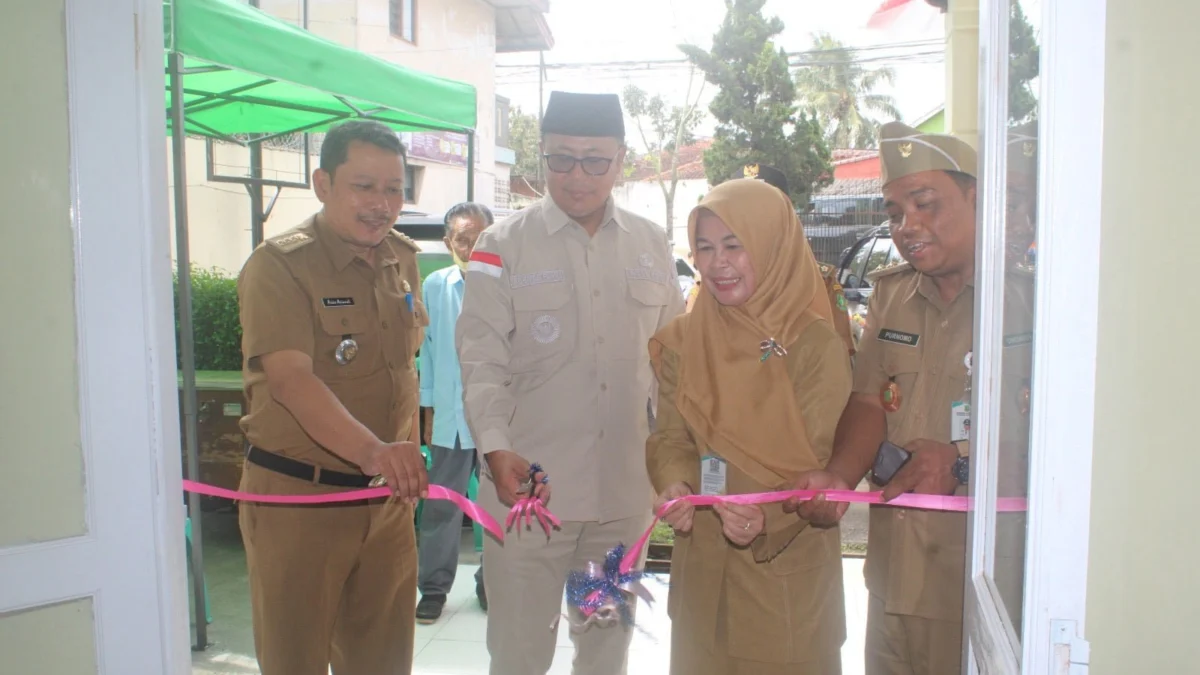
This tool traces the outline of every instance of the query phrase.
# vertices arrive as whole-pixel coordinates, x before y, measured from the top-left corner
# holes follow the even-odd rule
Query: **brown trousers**
[[[886,613],[884,600],[872,594],[869,598],[865,653],[865,675],[958,675],[962,672],[963,626],[961,622],[929,619],[913,616]]]
[[[239,520],[247,557],[256,652],[262,675],[327,675],[331,664],[334,675],[408,675],[412,670],[417,566],[413,509],[407,505],[379,500],[368,504],[295,506],[240,504]],[[247,463],[240,487],[246,491],[273,494],[322,494],[336,489],[304,482]]]

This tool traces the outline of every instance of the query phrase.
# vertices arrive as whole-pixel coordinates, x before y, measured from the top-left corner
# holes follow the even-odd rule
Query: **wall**
[[[868,179],[873,178],[878,180],[881,176],[881,163],[878,156],[858,161],[844,163],[834,167],[834,176],[835,180],[856,178],[861,179]]]
[[[657,181],[650,180],[617,184],[612,192],[617,205],[665,227],[666,211],[664,197],[660,186]],[[685,251],[689,248],[687,232],[688,216],[699,200],[709,189],[708,182],[702,178],[692,180],[681,180],[677,183],[674,204],[674,243],[677,251]]]
[[[389,0],[355,0],[357,4],[357,49],[407,67],[442,77],[473,84],[477,91],[476,167],[475,198],[486,204],[492,204],[496,177],[495,24],[494,8],[482,0],[414,0],[417,6],[417,29],[415,45],[390,35],[388,15]],[[428,166],[427,175],[436,170],[445,176],[439,189],[422,195],[415,209],[432,213],[441,212],[466,197],[466,177],[464,168],[418,162]],[[459,174],[458,180],[451,179],[450,172]]]
[[[1177,199],[1194,193],[1200,174],[1188,159],[1200,155],[1200,143],[1191,114],[1200,102],[1195,86],[1193,26],[1200,25],[1200,5],[1189,0],[1144,0],[1137,3],[1109,0],[1107,21],[1105,135],[1101,235],[1101,275],[1097,364],[1095,432],[1086,637],[1090,642],[1092,675],[1198,672],[1194,629],[1200,622],[1200,579],[1195,575],[1200,545],[1191,529],[1200,504],[1194,484],[1200,468],[1193,413],[1193,388],[1200,370],[1200,353],[1193,347],[1200,324],[1200,296],[1195,291],[1195,252],[1200,249],[1200,230],[1178,216]],[[1167,156],[1182,160],[1177,171],[1154,171]]]
[[[211,182],[206,180],[206,148],[203,139],[190,139],[186,143],[190,256],[197,267],[217,267],[235,275],[241,268],[251,251],[250,198],[246,188],[239,184]],[[293,227],[321,208],[313,190],[283,188],[270,216],[264,226],[265,237],[271,237]],[[265,149],[263,153],[263,177],[296,182],[303,182],[303,155],[297,152]],[[245,175],[248,164],[248,150],[232,144],[215,144],[214,162],[217,174]],[[171,193],[171,254],[175,254],[173,189]],[[264,204],[268,203],[276,191],[273,187],[264,190]],[[319,160],[314,155],[311,165],[315,169]],[[167,166],[170,167],[170,146],[168,146]]]
[[[0,249],[0,302],[7,310],[8,326],[0,335],[0,442],[0,554],[5,547],[58,540],[87,533],[80,416],[75,289],[75,233],[72,226],[66,47],[63,0],[12,4],[0,26],[0,89],[10,98],[0,117],[0,143],[10,161],[0,163],[0,202],[6,204],[0,222],[6,243]],[[90,598],[70,604],[0,615],[0,671],[13,672],[96,673],[96,658]],[[41,671],[50,653],[55,668]],[[1,583],[21,583],[16,578]]]
[[[477,114],[475,199],[491,206],[495,200],[497,179],[504,185],[508,182],[509,166],[496,163],[496,109],[494,79],[495,19],[493,8],[481,0],[417,0],[417,45],[390,36],[387,0],[309,0],[308,28],[313,34],[415,70],[476,85],[477,91]],[[205,142],[192,138],[187,145],[187,167],[191,257],[196,266],[220,268],[235,275],[251,252],[250,205],[247,190],[241,185],[206,181]],[[423,168],[416,200],[404,209],[439,214],[466,198],[467,176],[465,167],[412,158],[411,165]],[[321,208],[312,190],[283,188],[263,232],[267,238],[291,228]],[[303,182],[303,156],[297,152],[264,149],[264,176]],[[218,146],[218,173],[246,175],[249,152],[234,145]],[[300,26],[300,3],[295,0],[260,0],[261,10]],[[268,203],[275,190],[268,187],[264,197]]]

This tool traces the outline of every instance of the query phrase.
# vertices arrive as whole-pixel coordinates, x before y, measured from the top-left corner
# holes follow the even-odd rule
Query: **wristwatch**
[[[952,465],[951,470],[952,475],[956,478],[961,485],[967,485],[970,477],[969,456],[959,456]]]

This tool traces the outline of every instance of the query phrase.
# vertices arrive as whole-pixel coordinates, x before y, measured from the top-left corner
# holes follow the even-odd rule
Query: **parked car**
[[[850,316],[853,336],[856,342],[860,339],[867,312],[867,302],[872,292],[872,286],[868,278],[871,273],[886,266],[904,261],[892,240],[889,226],[886,222],[869,232],[844,251],[839,265],[838,280],[843,287],[843,292],[847,302],[847,310]]]

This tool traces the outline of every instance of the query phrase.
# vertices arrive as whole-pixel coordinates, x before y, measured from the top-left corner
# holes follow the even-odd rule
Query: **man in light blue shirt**
[[[463,270],[481,232],[494,221],[488,207],[469,201],[452,207],[445,216],[446,231],[444,240],[454,260],[454,265],[431,273],[423,283],[423,299],[430,321],[421,350],[419,363],[420,401],[424,417],[424,441],[430,452],[429,482],[465,494],[472,474],[478,469],[475,445],[464,417],[461,372],[455,345],[455,328],[461,309],[464,291]],[[422,596],[415,613],[418,623],[433,624],[440,618],[457,569],[463,517],[462,511],[446,500],[428,500],[424,504],[420,520],[418,588]],[[486,612],[487,606],[481,567],[475,578],[477,598]]]

